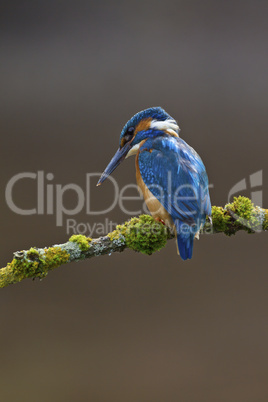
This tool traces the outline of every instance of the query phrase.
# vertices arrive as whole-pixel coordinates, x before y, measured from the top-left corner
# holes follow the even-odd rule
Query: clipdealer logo
[[[112,183],[113,191],[109,192],[111,198],[109,206],[105,209],[99,210],[93,210],[91,203],[91,189],[95,188],[97,180],[101,173],[90,173],[86,174],[85,189],[74,183],[69,183],[64,185],[53,183],[54,177],[54,173],[46,173],[42,171],[35,172],[22,172],[15,175],[7,182],[5,193],[5,197],[7,205],[14,213],[25,216],[36,215],[55,215],[56,226],[59,227],[66,225],[67,234],[87,234],[91,237],[94,232],[98,235],[103,235],[113,230],[118,223],[107,220],[107,215],[118,205],[122,212],[127,215],[132,216],[138,215],[149,212],[141,194],[137,190],[137,185],[132,183],[125,185],[120,189],[115,179],[111,175],[107,179]],[[253,201],[255,205],[262,207],[263,191],[262,193],[263,175],[263,171],[259,170],[248,177],[250,178],[244,178],[234,185],[233,185],[228,194],[228,203],[235,196],[241,195],[241,192],[248,192],[247,196]],[[27,209],[21,207],[18,199],[14,199],[14,190],[17,184],[26,180],[31,180],[36,190],[36,194],[35,207]],[[98,221],[91,224],[87,222],[77,222],[73,217],[82,211],[84,207],[87,215],[92,216],[97,216],[106,215],[104,223]],[[186,185],[181,185],[176,190],[176,196],[173,200],[179,209],[179,201],[187,199],[191,201],[198,198],[191,187],[192,193],[184,198],[180,192]],[[72,208],[67,208],[64,204],[64,200],[67,192],[71,192],[75,195],[77,200],[76,205]],[[127,208],[128,201],[143,201],[142,207],[138,210],[131,210]],[[127,195],[130,189],[136,189],[136,196],[131,196]],[[163,189],[160,187],[159,192],[163,194]],[[234,219],[241,219],[234,214]],[[213,188],[212,183],[208,187]],[[246,220],[243,224],[247,226]]]
[[[43,171],[39,171],[35,173],[31,172],[24,172],[14,175],[7,183],[5,191],[5,196],[6,202],[11,211],[17,214],[25,216],[34,215],[55,215],[56,223],[57,227],[63,226],[65,217],[78,215],[85,207],[86,214],[92,216],[106,215],[118,204],[120,208],[125,214],[133,216],[143,213],[148,213],[148,209],[142,210],[129,210],[126,205],[127,201],[143,200],[142,196],[137,192],[137,196],[129,196],[125,193],[130,189],[137,189],[136,184],[129,184],[125,186],[120,190],[116,180],[111,176],[107,178],[113,184],[113,194],[111,194],[111,202],[108,208],[100,210],[93,210],[91,203],[91,189],[96,186],[96,178],[100,177],[101,173],[90,173],[86,174],[85,189],[74,183],[70,183],[64,185],[53,183],[54,175]],[[14,190],[17,184],[25,180],[31,180],[36,189],[36,204],[34,208],[28,209],[22,208],[19,204],[19,200],[14,198]],[[71,191],[75,195],[77,200],[76,205],[72,208],[67,208],[64,204],[64,200],[66,193]],[[66,222],[68,234],[72,227],[77,223],[74,219],[67,219]],[[80,234],[83,226],[84,233],[88,229],[88,225],[81,224]]]

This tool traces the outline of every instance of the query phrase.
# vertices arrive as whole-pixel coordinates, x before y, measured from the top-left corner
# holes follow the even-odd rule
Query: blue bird
[[[119,148],[101,176],[97,184],[100,185],[124,159],[132,155],[136,155],[136,179],[139,188],[144,197],[147,207],[154,218],[166,224],[175,232],[177,240],[177,250],[183,260],[192,259],[194,237],[199,237],[199,232],[206,220],[206,215],[211,216],[211,205],[208,186],[208,179],[205,167],[201,159],[194,149],[178,136],[180,130],[176,121],[164,110],[160,107],[152,107],[135,114],[124,126],[120,136]]]

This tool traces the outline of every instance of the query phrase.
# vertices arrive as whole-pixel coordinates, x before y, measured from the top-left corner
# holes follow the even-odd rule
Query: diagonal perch
[[[170,230],[163,224],[154,220],[151,216],[145,215],[139,217],[135,217],[121,225],[118,225],[114,231],[102,237],[96,239],[92,239],[82,235],[74,235],[65,243],[46,248],[31,248],[28,250],[19,251],[15,252],[13,260],[0,270],[0,288],[19,282],[23,279],[28,278],[38,278],[40,279],[45,278],[49,271],[62,265],[69,262],[78,261],[93,257],[122,251],[127,248],[144,253],[149,255],[165,246],[167,240],[174,237]],[[233,203],[227,204],[224,208],[212,206],[212,225],[208,218],[202,231],[203,234],[212,234],[221,232],[229,236],[234,234],[240,230],[244,230],[250,233],[254,233],[268,230],[268,210],[254,206],[250,199],[241,196],[234,199]]]

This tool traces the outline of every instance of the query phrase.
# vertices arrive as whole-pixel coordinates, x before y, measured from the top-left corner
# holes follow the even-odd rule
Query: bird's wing
[[[149,139],[141,146],[138,158],[139,167],[142,178],[145,184],[151,192],[170,214],[174,222],[178,220],[182,223],[198,226],[197,231],[204,222],[206,215],[210,215],[211,211],[210,199],[208,189],[208,180],[205,168],[200,157],[186,142],[179,138],[169,137],[158,137],[154,139]]]

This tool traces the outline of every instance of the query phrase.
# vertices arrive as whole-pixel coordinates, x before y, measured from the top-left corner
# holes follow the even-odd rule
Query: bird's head
[[[119,141],[119,148],[113,157],[98,181],[97,185],[100,185],[115,169],[124,159],[132,155],[136,154],[140,145],[143,140],[165,134],[173,136],[178,136],[179,130],[177,123],[165,110],[160,107],[153,107],[144,110],[134,115],[125,125],[122,130]]]

